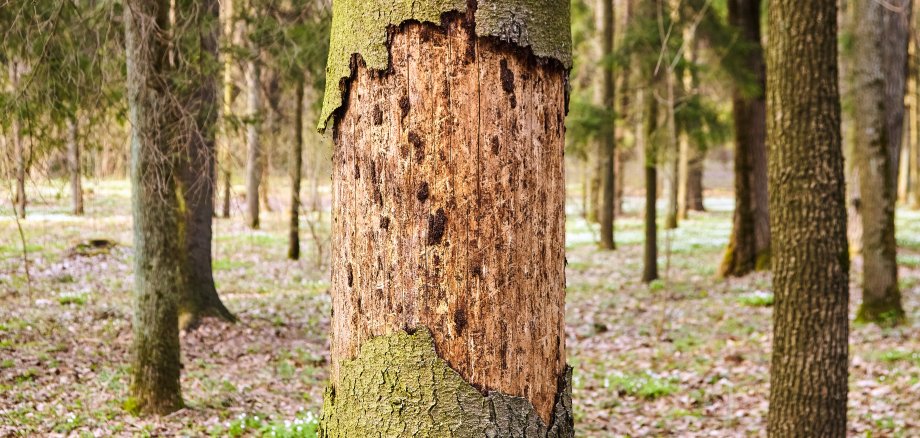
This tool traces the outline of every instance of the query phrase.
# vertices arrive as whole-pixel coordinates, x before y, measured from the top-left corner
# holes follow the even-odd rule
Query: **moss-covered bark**
[[[493,392],[484,395],[468,383],[436,353],[431,334],[426,327],[411,334],[401,331],[366,341],[357,357],[340,365],[339,384],[328,387],[325,395],[320,436],[325,438],[376,437],[449,437],[453,438],[508,437],[533,438],[570,437],[574,435],[571,399],[571,368],[559,381],[557,398],[551,424],[545,424],[533,407],[526,399]]]
[[[131,397],[125,406],[130,410],[144,413],[165,414],[181,408],[180,377],[180,354],[178,320],[178,302],[182,283],[180,249],[179,207],[175,174],[176,152],[172,140],[176,126],[176,109],[169,98],[170,90],[168,83],[169,68],[167,42],[163,32],[170,30],[169,1],[131,0],[125,6],[125,19],[127,70],[127,93],[131,127],[131,169],[134,230],[135,292],[133,327],[133,351]]]

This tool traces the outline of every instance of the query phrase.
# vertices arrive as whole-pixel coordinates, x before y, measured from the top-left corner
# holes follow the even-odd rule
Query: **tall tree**
[[[220,27],[219,0],[173,0],[174,8],[173,17],[177,24],[173,30],[174,72],[171,79],[181,110],[182,117],[177,128],[181,129],[179,141],[183,143],[177,176],[180,191],[182,211],[182,231],[184,287],[180,303],[180,327],[191,328],[197,325],[203,317],[212,316],[231,322],[236,320],[219,298],[213,277],[212,262],[212,220],[214,213],[216,178],[215,146],[220,106],[219,95],[221,66],[219,61],[218,42]]]
[[[17,110],[11,118],[10,127],[10,140],[13,146],[13,163],[15,182],[15,190],[13,199],[15,214],[20,218],[25,218],[27,201],[25,189],[25,183],[28,171],[28,162],[26,156],[25,145],[22,136],[22,126],[21,117],[22,111]],[[10,95],[22,95],[20,88],[20,78],[22,71],[22,63],[14,58],[8,62]]]
[[[608,118],[601,126],[600,142],[601,182],[601,198],[599,215],[600,231],[600,246],[604,249],[615,249],[614,230],[616,191],[615,164],[616,144],[614,119]],[[609,59],[613,53],[614,45],[614,34],[615,18],[613,0],[599,0],[599,13],[602,26],[601,33],[601,51],[604,59]],[[599,92],[602,97],[602,104],[612,115],[615,103],[615,87],[613,67],[609,61],[602,62],[602,75]]]
[[[765,269],[769,263],[770,244],[769,211],[767,193],[766,119],[764,89],[766,85],[763,55],[760,40],[760,0],[729,0],[729,21],[735,27],[739,37],[738,50],[743,53],[754,80],[753,90],[736,84],[732,99],[735,139],[734,173],[735,203],[732,233],[720,269],[720,276],[742,276],[756,269]]]
[[[300,81],[296,89],[294,141],[292,145],[289,165],[292,185],[291,196],[288,253],[288,259],[298,260],[300,256],[299,221],[299,215],[301,204],[300,198],[303,162],[303,134],[304,106],[304,81]]]
[[[180,409],[183,404],[180,389],[180,354],[178,314],[182,277],[181,248],[175,168],[177,155],[174,134],[177,110],[172,102],[169,81],[170,70],[167,35],[170,29],[169,0],[127,0],[124,7],[127,63],[127,92],[131,129],[131,158],[132,202],[134,223],[135,297],[133,325],[133,376],[129,409],[143,413],[164,414]]]
[[[767,142],[769,146],[769,189],[773,245],[774,335],[771,370],[768,435],[774,437],[842,437],[846,435],[848,339],[848,301],[849,257],[846,233],[845,189],[840,127],[840,106],[837,65],[837,9],[835,0],[771,0],[769,12],[769,34],[771,38],[767,50]]]
[[[257,15],[257,8],[250,3],[247,7],[250,15],[248,50],[246,65],[247,110],[246,119],[247,158],[246,163],[246,186],[247,220],[249,227],[255,229],[260,227],[260,221],[259,190],[262,178],[262,163],[261,126],[262,112],[260,48],[254,25]]]
[[[76,115],[67,118],[66,135],[68,163],[68,170],[70,175],[70,179],[72,204],[72,211],[74,215],[84,215],[84,209],[82,183],[82,174],[81,149],[78,137],[78,120]]]
[[[328,80],[322,123],[334,114],[333,238],[331,378],[325,397],[321,433],[326,437],[385,436],[574,436],[569,373],[564,357],[564,125],[567,71],[572,56],[568,0],[536,2],[484,0],[393,2],[378,0],[336,0],[334,4]],[[385,386],[367,381],[367,373],[387,375]]]
[[[862,226],[863,282],[863,300],[856,318],[865,321],[896,321],[904,317],[897,280],[895,221],[897,166],[903,117],[904,82],[906,65],[907,22],[905,16],[887,12],[889,7],[872,0],[858,0],[857,5],[854,36],[853,92],[854,96],[854,160],[858,169],[860,197],[859,210]],[[902,28],[897,18],[905,20]],[[896,45],[902,53],[888,45]],[[886,64],[894,63],[899,69]]]
[[[646,105],[644,116],[643,136],[645,149],[644,154],[645,192],[646,196],[645,203],[644,226],[645,232],[642,281],[648,283],[659,278],[657,259],[658,255],[657,248],[657,173],[658,149],[656,145],[655,133],[658,123],[658,101],[652,92],[647,93],[640,93],[637,103]]]

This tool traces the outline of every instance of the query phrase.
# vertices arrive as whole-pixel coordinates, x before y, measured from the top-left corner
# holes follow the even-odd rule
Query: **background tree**
[[[601,198],[599,215],[600,229],[600,247],[606,249],[615,249],[614,230],[616,191],[615,159],[616,151],[615,122],[613,118],[608,118],[601,126],[601,132],[599,142],[599,160],[601,168]],[[600,11],[599,20],[602,26],[601,35],[601,53],[608,58],[613,54],[614,46],[614,34],[615,18],[613,0],[599,0]],[[610,110],[611,115],[615,104],[615,86],[613,66],[608,62],[603,64],[598,92],[601,97],[602,106]]]
[[[573,436],[569,382],[564,345],[564,202],[563,161],[566,69],[571,61],[568,0],[544,2],[483,2],[445,5],[439,2],[402,3],[340,0],[334,4],[326,99],[321,126],[334,114],[334,259],[331,289],[333,316],[331,385],[325,396],[321,432],[325,437],[381,435],[441,436],[464,430],[472,436]],[[384,372],[393,379],[389,385],[368,384],[361,374]],[[521,32],[512,37],[505,33],[513,17]],[[527,209],[537,201],[542,207],[535,212]],[[364,62],[350,63],[356,52]]]
[[[858,208],[862,226],[863,283],[863,300],[857,315],[858,319],[868,321],[897,321],[904,316],[897,279],[895,220],[897,172],[902,138],[904,88],[906,71],[907,31],[910,2],[904,2],[907,9],[900,12],[889,11],[888,7],[877,2],[859,0],[857,4],[853,50],[854,108],[854,156],[859,178],[860,202]]]
[[[745,86],[743,82],[737,80],[732,99],[735,139],[734,177],[735,181],[735,204],[732,233],[719,272],[721,276],[742,276],[756,269],[764,269],[769,265],[770,247],[769,210],[767,194],[766,119],[766,106],[764,90],[766,85],[764,61],[760,40],[760,19],[761,2],[757,0],[728,0],[729,19],[739,38],[738,48],[749,69],[741,74],[751,75],[750,86]]]
[[[769,14],[770,43],[767,48],[767,143],[771,145],[769,156],[770,209],[773,240],[774,338],[771,369],[768,435],[777,437],[798,436],[846,436],[848,339],[849,256],[847,247],[843,160],[841,146],[837,61],[837,10],[835,0],[803,2],[791,0],[772,0]]]
[[[174,0],[172,17],[183,27],[174,26],[172,43],[174,70],[171,81],[177,103],[181,107],[178,140],[183,143],[177,170],[177,181],[181,198],[180,209],[183,274],[183,291],[179,305],[180,325],[183,329],[195,327],[203,317],[210,316],[232,322],[236,319],[219,298],[213,277],[212,262],[212,219],[214,212],[216,177],[216,138],[220,105],[218,94],[221,68],[218,51],[218,40],[220,28],[219,0]]]

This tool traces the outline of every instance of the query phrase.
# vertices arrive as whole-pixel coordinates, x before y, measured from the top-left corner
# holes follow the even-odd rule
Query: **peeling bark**
[[[470,9],[465,15],[447,14],[439,26],[415,22],[402,23],[390,32],[387,70],[377,70],[356,55],[342,110],[336,113],[333,134],[335,145],[333,164],[332,371],[323,424],[324,436],[362,436],[363,420],[350,414],[356,402],[372,411],[383,402],[383,423],[372,424],[375,436],[442,436],[445,427],[459,420],[458,434],[492,421],[498,436],[571,436],[571,428],[553,419],[557,400],[570,401],[560,382],[565,374],[564,323],[564,129],[566,68],[560,60],[541,58],[519,46],[478,35],[478,12]],[[437,354],[459,377],[437,397],[463,397],[500,392],[524,401],[493,404],[495,411],[475,412],[476,421],[459,418],[438,409],[428,409],[429,396],[410,397],[385,385],[363,386],[350,364],[380,337],[422,327],[430,328]],[[524,420],[528,424],[545,424],[560,431],[553,435],[528,426],[526,434],[507,429]],[[380,376],[412,384],[414,374],[393,371]],[[390,408],[395,403],[403,413],[424,412],[435,416],[403,416]],[[568,20],[568,9],[553,20]],[[541,8],[528,5],[521,13]]]

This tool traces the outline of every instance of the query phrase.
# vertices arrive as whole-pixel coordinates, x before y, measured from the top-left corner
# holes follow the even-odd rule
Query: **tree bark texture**
[[[246,184],[247,221],[250,228],[257,229],[260,225],[260,194],[259,190],[262,178],[262,157],[260,131],[262,114],[261,109],[260,70],[259,49],[252,43],[252,52],[246,66],[247,92],[248,97],[247,106],[247,129],[246,133],[247,143]]]
[[[129,410],[153,414],[166,414],[181,408],[178,304],[182,282],[180,254],[181,250],[175,170],[176,152],[173,141],[177,110],[168,97],[170,90],[168,83],[169,59],[165,35],[169,30],[169,1],[129,0],[125,7],[125,20],[127,67],[127,92],[131,129],[131,166],[135,272],[132,380]]]
[[[476,33],[492,10],[472,1],[468,12],[442,14],[440,25],[403,21],[388,36],[389,67],[383,71],[368,68],[359,56],[344,93],[343,105],[334,116],[333,230],[331,384],[325,398],[321,436],[476,436],[573,437],[564,343],[564,131],[566,67],[556,59],[537,57],[527,49]],[[537,16],[552,5],[562,13],[546,14],[550,27],[568,20],[568,1],[555,0],[542,6],[520,5],[517,12]]]
[[[889,93],[890,82],[898,80],[887,76],[889,72],[885,65],[891,53],[885,46],[890,43],[885,34],[895,31],[896,27],[886,27],[886,6],[872,0],[858,0],[854,39],[854,110],[855,136],[854,159],[858,169],[860,197],[859,214],[862,221],[863,299],[857,318],[866,321],[898,320],[904,316],[897,281],[896,242],[895,238],[896,170],[897,157],[892,156],[892,150],[899,150],[900,136],[896,139],[897,146],[891,147],[895,140],[890,137],[894,131],[901,132],[900,125],[895,130],[891,121],[892,113],[903,115],[903,94],[898,102]]]
[[[301,204],[300,199],[303,159],[303,149],[304,91],[305,82],[301,80],[297,83],[296,94],[295,111],[294,142],[291,150],[290,165],[290,174],[292,186],[291,191],[290,221],[289,226],[288,258],[292,260],[298,260],[300,256],[299,221],[299,215]]]
[[[771,369],[768,435],[774,437],[842,437],[846,436],[848,337],[849,257],[847,245],[844,169],[841,145],[837,58],[837,12],[835,0],[772,0],[769,14],[770,42],[767,51],[767,88],[770,206],[773,243],[774,336]]]
[[[175,36],[177,72],[184,84],[177,93],[183,110],[179,125],[183,131],[180,137],[184,147],[178,174],[182,209],[181,228],[184,247],[183,262],[184,287],[180,302],[180,325],[183,329],[195,327],[203,317],[215,317],[232,322],[236,319],[219,298],[213,277],[212,262],[212,235],[216,180],[216,139],[220,106],[219,93],[220,66],[218,49],[219,23],[219,0],[175,0],[175,17],[183,34]]]
[[[616,150],[615,125],[615,120],[612,116],[606,123],[602,124],[600,136],[601,155],[600,160],[602,168],[601,175],[601,205],[599,214],[600,230],[600,246],[604,249],[615,249],[614,229],[616,192],[615,165]],[[602,60],[613,54],[614,46],[614,34],[615,18],[613,0],[600,0],[601,42]],[[615,85],[613,67],[602,61],[601,67],[601,93],[603,107],[613,113],[615,106]]]
[[[72,211],[74,215],[84,215],[84,209],[81,168],[81,154],[80,145],[78,141],[78,122],[76,116],[72,116],[67,119],[66,125],[67,137],[68,164],[70,179],[72,206]]]
[[[734,159],[735,205],[732,234],[720,270],[720,276],[742,276],[756,269],[765,269],[769,266],[770,246],[769,212],[767,191],[766,124],[764,89],[766,85],[763,56],[760,41],[760,2],[755,0],[730,0],[729,5],[729,16],[731,23],[739,31],[748,50],[747,61],[757,81],[759,89],[753,97],[736,88],[733,95],[733,115],[735,127],[735,155]]]

